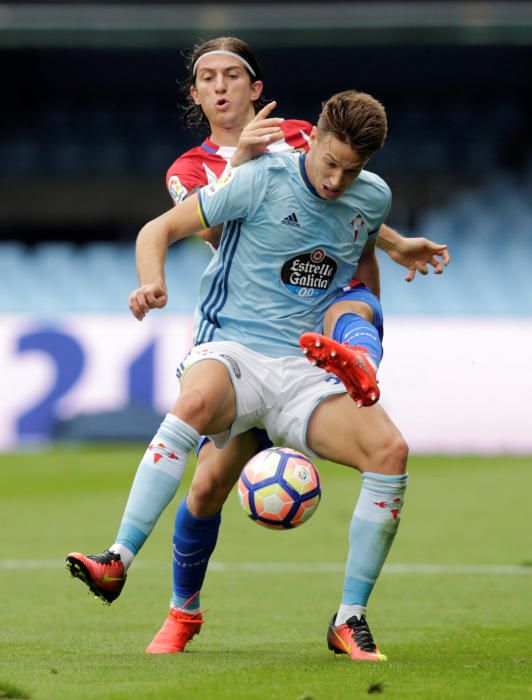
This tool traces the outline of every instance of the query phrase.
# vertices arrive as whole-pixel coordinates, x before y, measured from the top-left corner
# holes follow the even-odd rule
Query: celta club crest
[[[356,242],[359,232],[359,231],[365,224],[364,220],[360,214],[357,214],[355,218],[350,222],[350,224],[353,228],[354,239]]]
[[[161,458],[166,457],[171,460],[179,460],[178,455],[174,452],[168,449],[163,443],[159,443],[155,446],[153,443],[149,445],[148,449],[154,453],[153,458],[153,462],[156,464]]]
[[[399,515],[402,502],[402,498],[397,497],[390,501],[386,501],[374,502],[375,505],[383,509],[387,509],[391,514],[394,520],[398,520],[397,519]]]

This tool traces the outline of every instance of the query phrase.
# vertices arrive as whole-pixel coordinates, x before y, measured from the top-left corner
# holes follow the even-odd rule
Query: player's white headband
[[[256,77],[256,73],[248,62],[244,58],[237,54],[237,53],[225,50],[213,50],[205,53],[200,56],[195,62],[193,66],[192,72],[193,76],[195,76],[198,65],[201,60],[208,56],[215,55],[222,55],[229,56],[235,58],[244,64],[253,77]]]

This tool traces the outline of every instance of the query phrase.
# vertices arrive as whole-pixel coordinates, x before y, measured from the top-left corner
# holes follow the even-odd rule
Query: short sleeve
[[[169,193],[172,200],[176,205],[182,201],[188,196],[189,190],[184,185],[177,174],[173,174],[168,176],[167,181],[167,189]]]
[[[261,158],[247,163],[231,170],[219,180],[200,189],[198,195],[200,212],[205,227],[211,227],[231,220],[245,220],[251,217],[263,198],[267,183],[267,169],[265,162],[267,158],[263,155]]]
[[[178,204],[193,192],[207,183],[207,176],[200,157],[198,155],[198,148],[191,150],[177,158],[167,171],[166,178],[166,187],[175,205]]]

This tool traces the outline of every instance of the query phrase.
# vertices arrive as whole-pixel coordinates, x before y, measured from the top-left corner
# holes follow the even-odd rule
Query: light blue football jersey
[[[377,175],[364,171],[337,200],[327,201],[320,197],[308,179],[305,169],[306,154],[293,152],[264,155],[235,169],[228,177],[199,190],[199,207],[206,227],[225,223],[220,245],[203,275],[200,286],[200,300],[194,317],[194,341],[196,345],[212,341],[233,340],[265,355],[276,357],[300,354],[299,339],[302,332],[320,330],[324,315],[339,290],[352,279],[360,255],[368,239],[375,238],[389,211],[391,200],[390,187]]]

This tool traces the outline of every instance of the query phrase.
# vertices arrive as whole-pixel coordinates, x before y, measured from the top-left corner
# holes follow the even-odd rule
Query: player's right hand
[[[141,321],[152,308],[163,308],[167,303],[167,294],[166,290],[162,285],[156,284],[145,284],[134,290],[129,297],[129,308],[137,320]]]
[[[261,155],[269,145],[283,138],[283,134],[280,124],[285,120],[282,118],[269,117],[269,115],[277,105],[276,101],[272,101],[259,110],[253,119],[246,125],[241,134],[236,150],[231,159],[231,165],[235,167]]]

